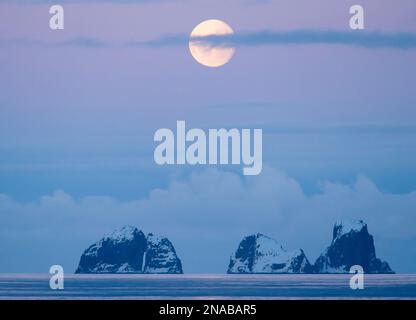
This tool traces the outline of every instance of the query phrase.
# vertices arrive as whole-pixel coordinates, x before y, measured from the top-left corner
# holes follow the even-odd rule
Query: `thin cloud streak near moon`
[[[228,47],[243,46],[284,45],[303,45],[318,44],[358,46],[368,48],[384,48],[407,49],[416,48],[416,34],[412,33],[392,33],[357,31],[312,30],[294,30],[281,32],[271,31],[261,31],[255,32],[237,33],[230,35],[214,35],[202,37],[193,37],[190,41],[201,42],[207,45]],[[174,35],[163,37],[151,41],[135,43],[138,45],[145,45],[154,47],[163,46],[179,45],[187,43],[189,39],[185,36]]]
[[[59,41],[47,41],[36,39],[22,38],[18,38],[0,39],[0,48],[5,49],[9,47],[37,47],[44,48],[42,47],[59,48],[69,47],[92,48],[106,48],[115,46],[115,44],[93,37],[73,37],[65,40]]]
[[[189,41],[200,42],[204,45],[227,47],[279,45],[311,45],[315,44],[338,45],[355,46],[373,49],[381,49],[385,48],[398,49],[412,49],[416,48],[416,33],[391,33],[359,31],[307,30],[294,30],[285,32],[265,31],[240,33],[236,33],[231,35],[214,35],[190,38],[189,35],[180,34],[163,36],[155,39],[144,41],[139,41],[135,40],[122,42],[117,43],[94,37],[77,37],[57,42],[50,42],[41,40],[21,38],[15,39],[0,39],[0,47],[5,48],[19,46],[41,46],[62,47],[101,48],[149,47],[153,48],[179,46],[188,46]]]

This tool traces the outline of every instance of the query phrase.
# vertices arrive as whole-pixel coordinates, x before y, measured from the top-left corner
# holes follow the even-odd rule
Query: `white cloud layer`
[[[106,233],[117,227],[128,224],[136,225],[145,232],[152,232],[166,236],[173,242],[179,255],[183,261],[185,272],[226,272],[229,256],[243,236],[257,232],[262,232],[276,239],[289,249],[304,247],[311,263],[330,241],[334,222],[341,219],[363,218],[368,224],[370,233],[375,236],[376,248],[380,257],[389,261],[395,270],[416,270],[416,264],[408,265],[409,258],[403,257],[403,250],[414,250],[416,235],[415,222],[416,192],[404,194],[390,194],[381,192],[374,183],[364,176],[359,176],[351,186],[325,181],[320,183],[320,193],[306,196],[298,182],[279,171],[267,166],[259,176],[245,178],[233,173],[214,170],[198,171],[183,179],[174,178],[166,190],[158,189],[151,191],[146,199],[125,202],[109,197],[94,196],[75,199],[63,191],[56,191],[32,203],[20,203],[5,195],[0,195],[0,272],[37,272],[46,271],[50,265],[56,263],[64,265],[68,272],[73,272],[83,250]]]

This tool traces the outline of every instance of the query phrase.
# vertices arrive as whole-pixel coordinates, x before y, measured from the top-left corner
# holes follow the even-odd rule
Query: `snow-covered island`
[[[287,251],[275,240],[262,234],[258,233],[257,234],[246,236],[240,243],[237,250],[233,256],[231,256],[227,273],[233,274],[244,273],[242,274],[251,273],[313,273],[313,268],[302,249],[299,249],[292,252]]]
[[[373,237],[368,231],[367,224],[361,220],[339,222],[334,225],[332,242],[317,259],[315,263],[311,264],[302,249],[288,251],[277,241],[265,235],[259,233],[247,236],[243,238],[234,254],[230,258],[227,274],[275,274],[348,273],[352,265],[360,265],[367,274],[385,274],[394,273],[388,263],[377,258]],[[157,274],[183,274],[182,264],[172,244],[167,238],[158,236],[151,233],[146,235],[136,227],[127,226],[116,230],[90,246],[82,254],[76,273],[134,273]]]
[[[360,265],[363,269],[365,273],[394,273],[388,263],[377,258],[376,255],[373,236],[368,233],[367,224],[360,220],[355,221],[347,221],[336,223],[333,230],[333,239],[329,247],[325,249],[316,261],[314,265],[310,264],[303,250],[299,249],[292,252],[286,251],[280,243],[273,239],[262,234],[256,234],[245,237],[240,243],[235,253],[231,256],[227,273],[236,274],[259,274],[264,273],[268,274],[279,273],[348,273],[352,265]]]
[[[178,257],[172,243],[166,238],[157,236],[151,233],[146,236],[142,231],[132,226],[125,226],[105,236],[85,250],[81,257],[78,268],[75,273],[150,273],[179,274],[183,273],[181,261]]]

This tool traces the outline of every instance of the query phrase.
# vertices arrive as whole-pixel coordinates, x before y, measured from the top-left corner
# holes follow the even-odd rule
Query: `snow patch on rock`
[[[367,228],[367,224],[362,220],[345,220],[343,221],[339,221],[335,223],[334,228],[334,239],[342,237],[342,236],[351,232],[360,232],[362,229]]]

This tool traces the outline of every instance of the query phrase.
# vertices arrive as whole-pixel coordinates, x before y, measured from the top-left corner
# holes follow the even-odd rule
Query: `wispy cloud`
[[[113,47],[117,45],[111,42],[105,41],[95,37],[73,37],[75,38],[70,38],[60,41],[47,41],[36,39],[22,38],[18,38],[0,39],[0,48],[15,47],[52,47],[58,48],[63,47],[69,47],[92,48],[102,48]]]
[[[79,37],[77,38],[73,38],[57,43],[58,46],[68,46],[89,47],[94,48],[111,47],[115,45],[111,42],[107,42],[103,40],[97,38],[91,37]]]
[[[276,45],[306,45],[319,44],[356,46],[368,48],[384,48],[407,49],[416,48],[416,33],[390,33],[378,32],[356,31],[315,30],[270,31],[267,31],[248,32],[238,33],[231,35],[218,35],[190,38],[194,42],[209,46],[222,46],[227,47],[234,46],[253,46]],[[132,43],[137,45],[157,47],[164,46],[181,45],[189,41],[189,37],[185,35],[170,35],[149,41]]]
[[[240,33],[231,35],[217,35],[201,37],[195,37],[189,38],[188,34],[180,34],[168,35],[149,40],[130,40],[121,42],[109,41],[94,37],[77,37],[55,42],[22,38],[16,39],[0,39],[0,47],[25,46],[71,47],[92,48],[109,48],[107,47],[121,48],[148,47],[153,48],[182,46],[187,45],[189,41],[206,46],[213,47],[265,46],[276,45],[312,45],[316,44],[335,45],[355,46],[373,49],[391,48],[392,49],[412,49],[416,48],[416,33],[390,33],[358,31],[308,30],[294,30],[281,32],[271,31],[264,31]]]

